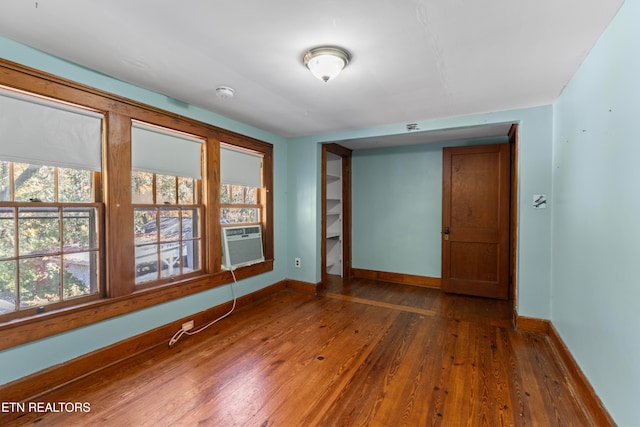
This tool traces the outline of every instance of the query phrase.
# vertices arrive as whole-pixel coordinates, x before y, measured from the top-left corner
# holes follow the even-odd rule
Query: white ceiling
[[[229,0],[1,0],[0,5],[0,35],[100,72],[285,137],[302,136],[548,104],[553,103],[624,0]],[[342,46],[352,53],[352,61],[341,75],[326,84],[314,78],[302,64],[302,55],[310,48],[326,44]],[[234,99],[216,98],[215,88],[226,84],[236,89]]]

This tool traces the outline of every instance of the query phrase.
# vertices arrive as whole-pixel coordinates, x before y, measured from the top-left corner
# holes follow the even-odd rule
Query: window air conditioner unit
[[[261,225],[253,225],[249,226],[236,226],[223,228],[223,269],[232,270],[238,267],[249,265],[264,261],[263,249],[261,231]]]

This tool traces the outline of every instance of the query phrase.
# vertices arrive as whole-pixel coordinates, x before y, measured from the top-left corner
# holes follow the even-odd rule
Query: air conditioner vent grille
[[[230,269],[253,264],[264,261],[261,231],[261,226],[237,226],[223,228],[223,268]]]

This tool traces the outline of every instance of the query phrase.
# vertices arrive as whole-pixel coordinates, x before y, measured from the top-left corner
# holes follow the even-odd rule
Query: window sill
[[[25,318],[17,318],[0,324],[0,329],[3,339],[0,343],[0,351],[12,347],[85,326],[190,295],[233,282],[231,272],[223,271],[177,282],[170,283],[151,288],[136,291],[129,295],[113,298],[105,298],[82,304],[50,311]],[[267,272],[273,270],[273,259],[261,263],[241,268],[235,271],[235,276],[239,280]]]

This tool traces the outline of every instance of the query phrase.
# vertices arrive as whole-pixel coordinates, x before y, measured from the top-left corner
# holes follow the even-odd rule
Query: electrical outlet
[[[194,321],[192,320],[189,321],[182,324],[182,330],[186,332],[194,328]]]
[[[295,258],[294,263],[295,267],[297,268],[301,268],[301,258]]]

